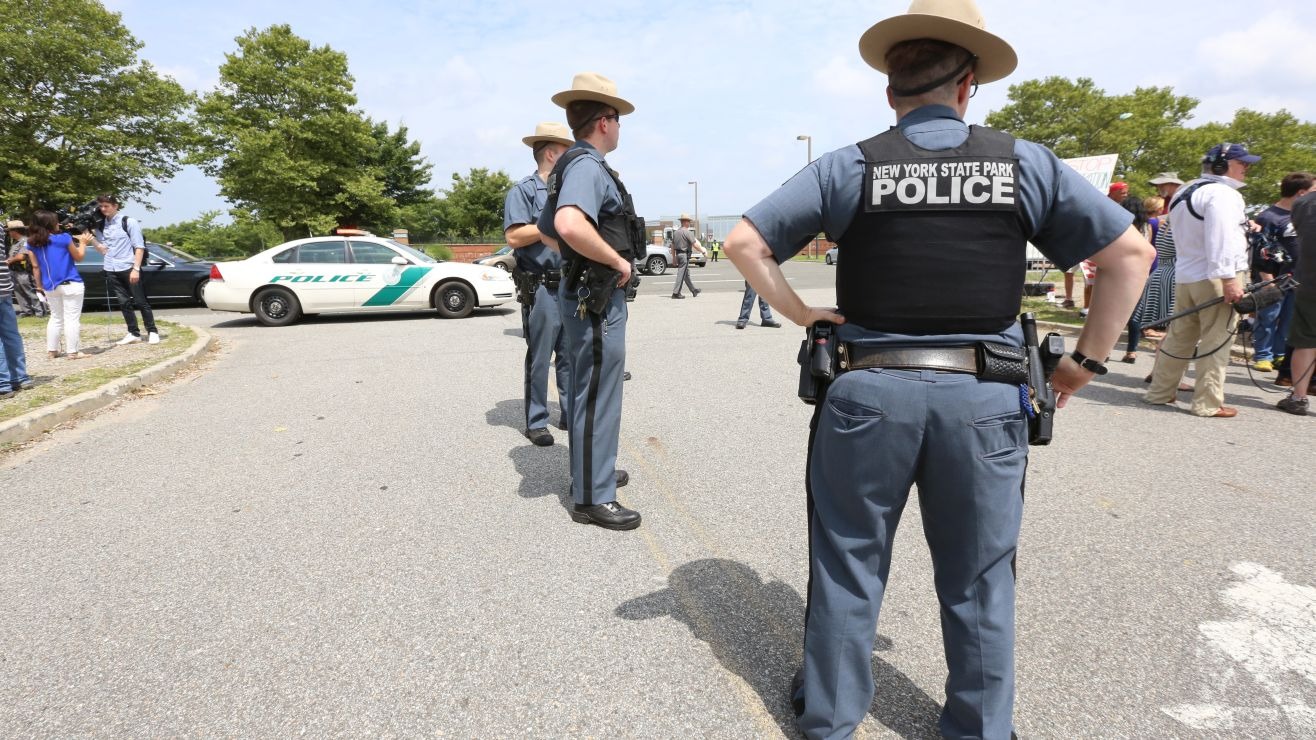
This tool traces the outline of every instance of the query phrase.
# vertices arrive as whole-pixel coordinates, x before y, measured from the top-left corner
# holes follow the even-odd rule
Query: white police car
[[[242,261],[214,263],[204,291],[205,304],[213,310],[252,313],[266,326],[287,326],[305,315],[327,312],[375,312],[434,309],[445,318],[463,318],[476,308],[496,306],[514,300],[514,285],[509,273],[494,268],[437,260],[409,246],[354,230],[340,230],[337,235],[296,240],[269,249]]]

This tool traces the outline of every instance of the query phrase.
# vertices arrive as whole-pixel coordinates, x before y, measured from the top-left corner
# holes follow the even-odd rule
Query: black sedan
[[[201,260],[175,249],[147,242],[147,254],[141,272],[148,302],[153,306],[168,304],[203,304],[203,289],[210,276],[211,262]],[[107,284],[103,270],[103,255],[89,244],[85,257],[76,267],[85,284],[84,304],[118,306],[113,291]]]

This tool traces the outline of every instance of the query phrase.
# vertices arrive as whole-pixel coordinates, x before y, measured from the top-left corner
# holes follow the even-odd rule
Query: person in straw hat
[[[690,289],[692,296],[697,297],[701,291],[695,287],[690,277],[689,264],[692,250],[697,250],[706,257],[708,253],[693,233],[690,227],[693,220],[688,214],[681,214],[679,218],[680,226],[673,234],[673,249],[677,272],[672,295],[672,299],[683,299],[682,288],[687,285]]]
[[[556,351],[556,380],[559,396],[564,399],[570,394],[569,365],[566,356],[557,294],[561,275],[561,260],[559,254],[545,245],[536,224],[548,197],[547,179],[558,159],[573,143],[570,130],[560,123],[539,123],[533,135],[521,139],[532,150],[537,170],[516,183],[505,196],[504,231],[508,246],[512,248],[516,264],[514,274],[522,307],[523,334],[527,343],[524,371],[523,393],[525,417],[525,435],[535,446],[552,446],[555,440],[548,429],[549,416],[547,393],[550,361]]]
[[[802,667],[793,684],[792,701],[801,731],[810,738],[848,738],[867,713],[873,697],[872,650],[895,530],[912,485],[917,483],[924,528],[934,564],[949,677],[939,726],[945,737],[1007,739],[1013,731],[1014,568],[1030,429],[1019,397],[1023,333],[1016,319],[1025,278],[1026,243],[1030,241],[1063,268],[1091,258],[1104,274],[1074,354],[1062,359],[1053,379],[1060,407],[1097,374],[1139,297],[1154,250],[1130,225],[1131,217],[1044,147],[962,121],[977,85],[1008,77],[1017,61],[1008,43],[989,32],[973,0],[914,0],[907,13],[883,20],[864,32],[858,47],[865,62],[888,76],[887,96],[898,126],[865,141],[825,154],[747,212],[725,242],[729,258],[769,304],[801,327],[831,321],[845,358],[815,412],[807,473],[811,572]],[[808,307],[785,279],[778,264],[796,254],[821,231],[840,246],[836,308]],[[981,372],[978,357],[1000,358],[1002,371]]]
[[[563,108],[576,142],[560,157],[549,177],[549,196],[537,225],[547,244],[558,247],[565,267],[559,295],[567,355],[570,359],[572,392],[567,403],[574,521],[616,530],[631,530],[641,525],[641,515],[616,501],[616,489],[629,481],[627,473],[615,468],[621,422],[627,312],[624,287],[630,282],[635,257],[643,253],[644,227],[623,184],[604,158],[618,147],[622,116],[634,112],[634,106],[619,96],[614,81],[593,72],[575,74],[571,88],[552,96],[552,101]]]

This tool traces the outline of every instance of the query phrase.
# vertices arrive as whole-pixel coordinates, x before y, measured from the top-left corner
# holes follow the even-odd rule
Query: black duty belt
[[[1015,384],[1027,382],[1024,348],[998,343],[981,342],[973,344],[937,347],[891,345],[869,346],[843,342],[839,348],[839,366],[842,371],[882,368],[892,369],[927,370],[973,374],[984,380]]]

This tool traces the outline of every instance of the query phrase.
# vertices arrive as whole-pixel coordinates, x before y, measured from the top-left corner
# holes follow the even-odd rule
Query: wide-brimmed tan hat
[[[1185,183],[1178,177],[1176,172],[1161,172],[1147,182],[1152,185],[1171,184],[1182,185]]]
[[[20,231],[26,229],[26,225],[20,220],[9,220],[6,225],[6,230],[11,230]]]
[[[621,116],[634,112],[635,106],[617,95],[617,85],[610,79],[593,72],[583,72],[574,76],[571,88],[555,95],[550,99],[558,106],[565,108],[572,102],[580,100],[590,100],[604,103],[616,109]]]
[[[693,217],[688,214],[682,213],[678,218],[679,221],[694,221]]]
[[[527,145],[533,147],[542,142],[560,143],[570,147],[575,143],[571,132],[564,124],[552,122],[541,122],[536,127],[534,134],[523,138],[522,141]]]
[[[918,39],[933,39],[955,44],[978,56],[975,78],[982,83],[997,81],[1009,75],[1017,65],[1017,54],[1007,42],[985,30],[985,22],[974,0],[913,0],[906,14],[885,19],[872,26],[862,36],[859,43],[860,54],[870,66],[884,73],[889,72],[885,54],[897,43]]]

